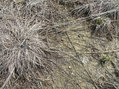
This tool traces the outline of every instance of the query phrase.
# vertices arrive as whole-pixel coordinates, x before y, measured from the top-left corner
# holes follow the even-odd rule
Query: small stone
[[[70,69],[73,67],[69,66],[67,67]]]
[[[74,75],[73,71],[71,74],[72,75]]]
[[[82,63],[85,64],[87,64],[89,61],[88,57],[83,57],[82,59]]]

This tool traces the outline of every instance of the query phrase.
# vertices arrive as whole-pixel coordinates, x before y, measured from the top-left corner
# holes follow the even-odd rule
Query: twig
[[[4,88],[7,84],[11,78],[12,75],[14,71],[14,68],[13,68],[8,77],[0,89],[4,89]]]

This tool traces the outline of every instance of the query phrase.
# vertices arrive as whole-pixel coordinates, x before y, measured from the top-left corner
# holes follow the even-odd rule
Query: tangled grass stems
[[[3,22],[0,23],[1,27],[0,28],[0,43],[1,47],[0,62],[0,73],[3,75],[7,75],[9,74],[8,78],[6,80],[1,89],[3,89],[6,85],[8,81],[9,81],[11,77],[16,77],[23,76],[25,72],[29,74],[32,70],[32,73],[35,69],[40,68],[42,69],[37,69],[42,72],[42,70],[43,68],[47,70],[50,69],[50,64],[46,64],[51,62],[49,62],[50,56],[50,52],[49,52],[45,49],[48,49],[46,44],[47,43],[43,41],[41,37],[41,40],[39,35],[38,37],[38,32],[37,32],[42,26],[42,24],[35,24],[32,26],[26,26],[22,25],[22,23],[18,20],[20,19],[14,19],[14,21],[7,20]]]
[[[53,52],[51,51],[53,50],[48,49],[46,40],[49,38],[44,37],[45,38],[47,39],[43,40],[41,36],[46,35],[48,37],[49,36],[48,31],[49,33],[49,29],[53,33],[54,29],[58,31],[63,30],[62,28],[75,27],[79,25],[79,26],[89,18],[93,18],[92,19],[91,21],[95,19],[100,16],[104,16],[111,13],[118,11],[118,8],[112,8],[108,9],[108,7],[113,6],[113,4],[106,5],[108,6],[105,9],[100,2],[94,2],[95,4],[94,6],[93,2],[92,2],[85,5],[85,3],[81,5],[77,4],[76,6],[80,6],[77,9],[74,4],[73,5],[71,0],[70,0],[66,2],[67,4],[64,3],[64,7],[63,4],[62,2],[62,6],[57,3],[56,5],[51,1],[56,1],[54,0],[42,0],[43,2],[43,3],[41,3],[37,0],[33,0],[25,6],[22,7],[22,4],[18,3],[14,6],[13,5],[5,6],[7,8],[4,8],[3,12],[0,16],[0,68],[0,76],[6,76],[6,80],[3,85],[2,88],[7,87],[8,81],[12,82],[12,76],[15,80],[17,76],[20,81],[20,77],[22,81],[26,81],[25,84],[30,89],[32,88],[28,86],[34,86],[36,87],[31,89],[36,89],[42,88],[40,89],[45,89],[42,85],[41,81],[38,85],[36,84],[40,82],[39,81],[37,82],[38,78],[42,81],[41,77],[39,78],[39,73],[43,73],[43,76],[47,76],[47,72],[52,72],[52,66],[54,65],[60,68],[61,67],[60,63],[66,63],[66,61],[62,60],[57,60],[57,55],[53,54],[57,51]],[[105,22],[101,24],[98,23],[100,23],[99,18],[97,24],[93,24],[97,26],[97,28],[93,30],[95,31],[93,32],[100,32],[100,34],[99,35],[106,31],[107,32],[108,30],[110,34],[111,33],[110,28],[112,28],[107,26],[111,26],[111,18],[107,17],[108,18],[109,18],[108,22]],[[71,55],[58,50],[59,53],[65,55],[69,56],[69,57],[74,59],[78,62],[81,63],[80,58],[74,57],[74,55]],[[71,14],[69,10],[64,10],[62,9],[66,7],[65,6],[67,6],[67,8],[71,7],[73,14],[74,15],[79,16],[75,19],[74,19],[68,14]],[[100,52],[93,52],[89,53],[81,52],[81,54],[101,54],[101,52],[108,53],[108,52],[102,51],[98,51]],[[43,22],[47,22],[49,23],[45,24],[46,28],[43,28],[42,24]],[[40,33],[41,31],[40,36],[38,34],[38,30]],[[18,83],[19,87],[23,86]],[[64,75],[62,76],[66,77],[70,76]],[[100,11],[99,12],[98,6],[100,7]],[[78,2],[72,1],[76,4]],[[70,38],[69,39],[69,43],[71,43]],[[55,81],[55,79],[53,76],[53,81]],[[75,88],[74,82],[72,84]],[[113,37],[113,34],[109,35]],[[109,53],[111,53],[114,51],[110,51]],[[63,71],[59,71],[60,74]],[[45,2],[44,6],[42,4],[46,1]],[[71,2],[71,6],[70,3],[67,3],[67,2]],[[46,31],[47,29],[47,34],[45,34]],[[48,78],[44,79],[43,80],[48,80],[46,79]],[[30,83],[26,83],[27,82],[32,82]],[[1,9],[0,14],[2,11]],[[52,34],[55,35],[56,33]],[[54,71],[53,74],[55,75]],[[68,88],[67,85],[66,88]],[[74,45],[73,43],[72,46]]]

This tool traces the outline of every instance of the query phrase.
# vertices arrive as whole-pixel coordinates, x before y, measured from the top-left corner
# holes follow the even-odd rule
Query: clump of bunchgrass
[[[18,16],[14,16],[14,18],[6,19],[8,18],[3,18],[0,22],[1,27],[0,28],[0,76],[2,76],[6,77],[6,80],[3,85],[1,89],[3,89],[7,84],[11,78],[24,78],[22,79],[30,82],[32,78],[34,79],[38,78],[39,75],[42,74],[46,76],[47,76],[48,73],[52,71],[52,67],[51,62],[52,62],[54,57],[53,58],[52,52],[49,51],[45,41],[42,38],[38,33],[41,28],[43,31],[42,24],[43,26],[43,22],[33,23],[29,21],[33,21],[32,20],[24,22]]]

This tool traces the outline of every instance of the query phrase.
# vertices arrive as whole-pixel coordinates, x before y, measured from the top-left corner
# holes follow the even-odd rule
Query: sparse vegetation
[[[118,41],[119,32],[118,28],[119,26],[118,21],[119,23],[119,0],[0,0],[0,89],[119,89],[118,76],[119,78],[119,72],[118,68],[119,62],[118,57],[119,59],[119,39]],[[102,66],[104,67],[100,67],[100,63]]]
[[[108,56],[102,56],[104,57],[100,58],[100,60],[99,60],[102,66],[104,66],[105,63],[108,62],[112,61],[112,58]]]

